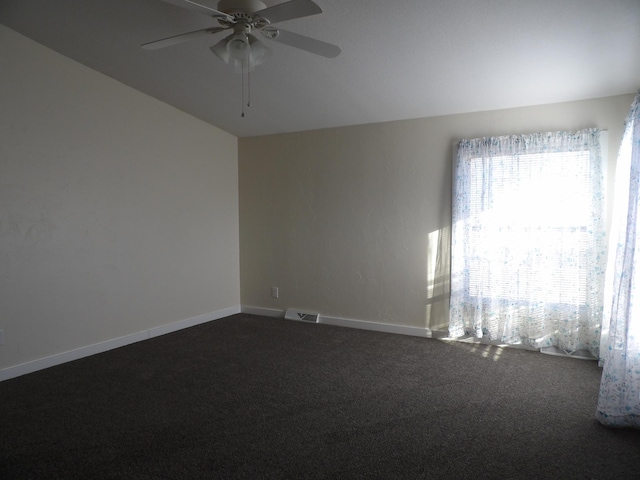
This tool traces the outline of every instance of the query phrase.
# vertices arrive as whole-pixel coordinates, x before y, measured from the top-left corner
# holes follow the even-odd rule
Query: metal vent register
[[[287,309],[285,315],[285,319],[300,321],[311,323],[318,323],[319,317],[319,313],[315,313],[303,312],[298,310],[292,309]]]

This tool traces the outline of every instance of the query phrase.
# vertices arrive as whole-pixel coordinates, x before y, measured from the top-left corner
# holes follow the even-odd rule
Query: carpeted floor
[[[593,420],[601,371],[594,362],[550,356],[522,350],[455,343],[241,314],[0,383],[0,479],[278,479],[353,478],[408,479],[640,479],[640,431],[605,428]]]

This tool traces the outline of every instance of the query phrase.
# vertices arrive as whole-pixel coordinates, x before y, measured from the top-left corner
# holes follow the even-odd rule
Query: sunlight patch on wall
[[[438,331],[447,330],[448,326],[450,289],[450,241],[451,227],[448,226],[441,229],[429,233],[427,239],[427,260],[426,265],[427,287],[426,320],[426,324],[429,329],[433,331]]]

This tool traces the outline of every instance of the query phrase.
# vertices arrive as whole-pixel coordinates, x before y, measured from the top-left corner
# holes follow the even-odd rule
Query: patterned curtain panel
[[[607,272],[607,293],[605,297],[605,323],[608,327],[603,336],[603,350],[602,354],[603,372],[596,416],[602,424],[614,426],[629,426],[640,428],[640,284],[640,241],[638,237],[640,206],[640,93],[637,93],[627,120],[616,167],[616,183],[609,266]]]
[[[524,344],[535,348],[556,347],[567,353],[586,350],[597,358],[599,352],[606,253],[603,172],[599,129],[588,129],[576,132],[558,132],[464,140],[460,142],[454,172],[453,200],[451,300],[449,334],[455,337],[468,335],[508,344]]]

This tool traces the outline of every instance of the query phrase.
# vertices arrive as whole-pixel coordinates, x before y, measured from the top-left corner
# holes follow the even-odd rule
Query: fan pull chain
[[[251,107],[250,100],[251,102],[251,69],[249,68],[248,67],[247,76],[248,94],[247,107]]]
[[[242,106],[241,117],[243,118],[245,117],[244,102],[244,74],[245,62],[243,58],[241,68],[241,84],[242,100],[241,98]]]
[[[247,64],[245,63],[245,59],[242,60],[241,73],[242,104],[241,117],[244,118],[245,116],[245,66],[246,68],[247,97],[246,107],[251,108],[251,70],[248,65],[248,60],[246,60]]]

